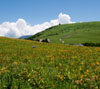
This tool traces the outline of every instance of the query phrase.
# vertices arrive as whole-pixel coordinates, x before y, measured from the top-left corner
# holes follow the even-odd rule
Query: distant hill
[[[63,40],[65,42],[63,43],[70,44],[88,43],[92,42],[93,43],[100,43],[100,22],[87,22],[83,23],[79,23],[67,24],[55,26],[50,28],[46,30],[36,34],[26,39],[32,40],[43,39],[48,38],[50,39],[52,43],[62,43]]]
[[[31,37],[33,35],[27,35],[19,37],[19,39],[25,39]]]

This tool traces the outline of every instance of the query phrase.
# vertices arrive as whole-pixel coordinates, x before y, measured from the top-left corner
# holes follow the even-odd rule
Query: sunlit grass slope
[[[52,44],[42,43],[24,40],[17,39],[13,39],[0,37],[0,89],[100,89],[100,48],[98,47],[86,47],[72,46],[68,46],[60,44]],[[37,48],[32,48],[32,46],[34,46]]]
[[[45,38],[49,38],[50,39],[52,43],[60,43],[62,42],[58,39],[61,39],[65,41],[65,43],[74,43],[72,44],[81,43],[100,43],[100,22],[88,22],[84,23],[79,23],[69,24],[61,25],[53,27],[50,28],[44,31],[32,36],[33,37],[31,37],[27,39],[35,40],[40,39],[41,37],[41,39]]]

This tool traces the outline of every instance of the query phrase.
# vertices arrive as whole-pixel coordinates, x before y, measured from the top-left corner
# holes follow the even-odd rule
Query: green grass
[[[0,89],[100,89],[100,48],[98,47],[89,47],[71,46],[67,46],[62,44],[58,44],[50,43],[50,44],[32,41],[17,39],[13,39],[0,37]],[[32,48],[32,46],[36,46],[38,48]]]
[[[34,40],[48,38],[50,39],[52,43],[61,43],[61,41],[59,41],[60,38],[66,42],[64,43],[70,43],[74,44],[79,43],[89,43],[87,42],[92,43],[100,43],[100,22],[87,22],[85,23],[79,23],[69,24],[61,25],[53,27],[50,28],[44,31],[32,36],[33,37],[31,37],[27,39]]]

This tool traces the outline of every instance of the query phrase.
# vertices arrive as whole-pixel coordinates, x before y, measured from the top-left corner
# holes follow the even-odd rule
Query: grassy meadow
[[[47,43],[38,42],[26,40],[16,39],[6,38],[0,37],[0,89],[100,89],[100,47],[87,47],[73,46],[61,44]],[[37,48],[32,48],[32,46],[34,46]]]
[[[48,38],[50,39],[52,43],[60,43],[62,42],[58,39],[61,39],[65,42],[63,43],[70,44],[75,44],[90,43],[100,43],[100,22],[85,22],[83,23],[79,23],[67,24],[55,26],[48,29],[42,32],[35,34],[37,35],[33,35],[33,36],[28,38],[28,39],[33,40]]]

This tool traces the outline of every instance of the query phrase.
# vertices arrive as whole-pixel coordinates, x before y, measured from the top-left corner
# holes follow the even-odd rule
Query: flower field
[[[25,40],[13,39],[0,37],[0,89],[100,89],[100,47],[90,47],[70,46],[61,44],[57,44],[49,43],[50,44],[44,43],[31,41]],[[31,47],[34,46],[35,46],[35,48]]]

